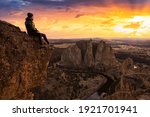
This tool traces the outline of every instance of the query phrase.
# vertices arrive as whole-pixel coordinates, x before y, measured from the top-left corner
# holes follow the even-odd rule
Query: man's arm
[[[26,23],[26,27],[31,31],[35,32],[39,32],[35,27],[35,26],[34,22],[30,21],[27,21]]]

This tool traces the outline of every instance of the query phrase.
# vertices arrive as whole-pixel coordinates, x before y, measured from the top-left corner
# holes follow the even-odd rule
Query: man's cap
[[[29,17],[32,17],[34,15],[31,13],[27,13],[28,18]]]

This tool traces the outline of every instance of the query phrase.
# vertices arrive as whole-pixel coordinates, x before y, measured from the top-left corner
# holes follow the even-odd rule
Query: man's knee
[[[45,37],[46,35],[43,33],[40,34]]]

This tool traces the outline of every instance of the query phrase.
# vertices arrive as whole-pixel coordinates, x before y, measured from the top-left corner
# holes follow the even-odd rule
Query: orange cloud
[[[135,38],[140,36],[140,38],[149,38],[150,28],[150,13],[149,15],[150,9],[150,5],[145,5],[145,7],[141,9],[132,9],[127,5],[123,6],[112,4],[104,7],[100,6],[101,7],[95,6],[75,6],[74,8],[62,9],[50,9],[43,6],[34,6],[34,10],[33,8],[26,8],[19,12],[14,12],[10,15],[3,18],[3,19],[8,21],[20,27],[24,31],[25,31],[24,20],[26,16],[26,13],[29,11],[34,13],[34,21],[36,25],[37,28],[42,32],[46,33],[49,38],[89,38],[93,37],[110,38],[128,38],[129,36]]]
[[[124,28],[128,28],[139,29],[141,26],[141,22],[132,22],[132,23],[125,25]]]

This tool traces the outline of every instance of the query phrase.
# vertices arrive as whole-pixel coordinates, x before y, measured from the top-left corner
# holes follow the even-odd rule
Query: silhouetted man
[[[49,44],[49,40],[48,42],[46,35],[42,33],[39,32],[35,27],[35,25],[33,21],[33,14],[31,13],[27,13],[27,17],[25,23],[26,28],[29,36],[35,36],[39,38],[41,46],[42,44],[42,36],[47,43],[48,44]]]

